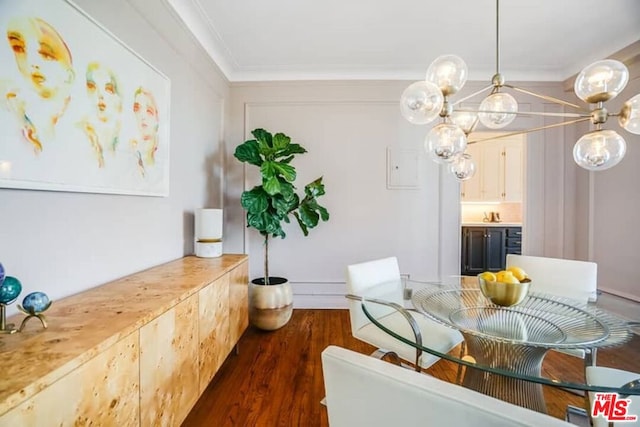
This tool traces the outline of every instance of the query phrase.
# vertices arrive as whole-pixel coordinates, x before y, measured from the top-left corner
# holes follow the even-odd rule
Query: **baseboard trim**
[[[605,287],[599,287],[598,290],[612,295],[632,301],[636,302],[640,302],[640,297],[625,292],[621,292],[616,290]]]
[[[345,297],[346,291],[346,284],[337,282],[291,282],[293,293],[293,299],[294,309],[345,309],[349,307]]]

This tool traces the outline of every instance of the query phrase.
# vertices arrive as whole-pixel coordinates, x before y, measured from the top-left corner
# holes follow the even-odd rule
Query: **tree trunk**
[[[269,277],[268,256],[268,247],[269,235],[267,234],[265,235],[264,246],[265,257],[264,260],[264,283],[265,285],[269,285]]]

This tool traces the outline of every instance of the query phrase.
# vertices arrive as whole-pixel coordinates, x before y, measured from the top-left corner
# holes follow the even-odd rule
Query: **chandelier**
[[[401,97],[401,113],[408,121],[415,124],[427,124],[440,117],[442,121],[431,129],[425,139],[425,149],[437,163],[446,164],[457,179],[463,181],[472,177],[476,168],[474,161],[465,151],[468,144],[588,121],[593,124],[593,129],[578,140],[573,148],[573,156],[576,163],[587,170],[596,171],[611,168],[621,161],[626,151],[626,142],[616,131],[602,128],[610,117],[615,117],[622,128],[633,134],[640,134],[640,93],[634,96],[624,103],[620,111],[616,113],[609,112],[604,104],[622,92],[629,79],[628,69],[622,62],[610,59],[598,61],[584,68],[577,76],[574,86],[575,95],[589,105],[582,106],[508,84],[500,71],[499,0],[496,0],[496,72],[493,76],[490,85],[468,96],[454,102],[449,98],[462,89],[467,79],[468,70],[464,61],[456,55],[444,55],[435,59],[428,68],[425,79],[412,84],[405,89]],[[553,116],[563,118],[561,122],[525,130],[510,132],[494,137],[473,140],[473,133],[480,124],[491,130],[501,129],[509,125],[518,115],[529,116]],[[521,93],[563,106],[565,111],[557,113],[543,112],[518,112],[518,103],[510,92]],[[462,108],[462,103],[489,91],[477,110]]]

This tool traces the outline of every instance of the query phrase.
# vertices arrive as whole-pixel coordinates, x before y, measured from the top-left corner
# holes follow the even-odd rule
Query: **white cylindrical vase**
[[[196,256],[207,258],[218,257],[222,255],[223,219],[223,209],[218,209],[199,208],[195,210],[194,235],[194,247]]]

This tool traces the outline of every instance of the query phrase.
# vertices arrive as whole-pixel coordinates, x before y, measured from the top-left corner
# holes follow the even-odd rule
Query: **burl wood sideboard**
[[[248,326],[248,259],[246,255],[224,255],[218,258],[207,259],[190,256],[155,267],[56,301],[46,313],[49,327],[45,330],[35,318],[29,322],[23,332],[0,337],[0,426],[149,426],[153,425],[179,426]],[[24,315],[15,315],[7,321],[19,324]]]

